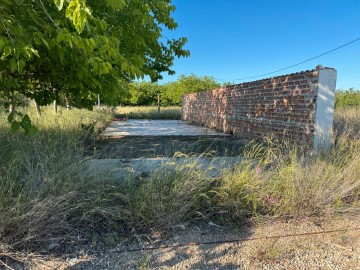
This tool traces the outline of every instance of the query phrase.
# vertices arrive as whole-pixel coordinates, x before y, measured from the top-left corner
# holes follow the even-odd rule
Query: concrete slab
[[[100,137],[110,137],[118,138],[130,136],[217,136],[221,137],[226,136],[232,136],[227,134],[211,129],[196,125],[192,125],[182,121],[178,120],[129,120],[127,121],[115,121],[110,124],[100,135]]]
[[[117,181],[123,181],[127,179],[132,179],[137,176],[142,175],[150,175],[154,173],[160,173],[168,172],[172,170],[187,170],[190,168],[195,168],[203,171],[207,177],[217,177],[226,171],[233,168],[242,161],[242,157],[221,157],[211,158],[197,157],[193,158],[156,158],[134,159],[93,159],[88,161],[90,173],[100,180],[109,179]]]

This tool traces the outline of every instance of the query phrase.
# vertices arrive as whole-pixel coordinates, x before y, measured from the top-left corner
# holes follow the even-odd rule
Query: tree
[[[14,93],[19,93],[34,100],[40,105],[47,105],[63,96],[71,101],[73,106],[91,108],[99,93],[104,103],[115,104],[127,89],[126,85],[135,78],[143,78],[147,74],[153,82],[163,77],[161,73],[166,72],[173,75],[172,65],[175,57],[189,57],[189,51],[182,48],[187,41],[185,37],[162,42],[162,28],[175,29],[178,25],[170,15],[175,9],[170,0],[108,0],[104,1],[90,0],[0,0],[0,92],[11,104]],[[8,120],[16,123],[15,115]]]
[[[214,89],[220,87],[220,85],[213,77],[207,76],[197,76],[193,74],[188,76],[180,75],[178,81],[168,83],[163,86],[161,95],[163,102],[167,103],[170,105],[181,105],[181,97],[185,94]]]
[[[157,83],[145,82],[135,82],[130,84],[130,94],[129,103],[132,105],[144,105],[153,106],[157,104],[157,97],[159,93],[160,95],[160,87]]]

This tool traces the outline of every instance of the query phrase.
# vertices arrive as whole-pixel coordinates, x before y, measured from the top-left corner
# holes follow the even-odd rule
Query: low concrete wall
[[[212,90],[184,95],[182,99],[182,120],[190,123],[194,123],[251,139],[263,138],[265,136],[272,136],[282,139],[287,139],[307,144],[314,144],[315,149],[321,146],[329,147],[330,136],[332,129],[336,75],[336,70],[331,68],[322,68],[245,83],[228,86]]]

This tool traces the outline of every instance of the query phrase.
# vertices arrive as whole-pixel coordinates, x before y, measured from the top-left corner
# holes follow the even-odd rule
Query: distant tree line
[[[184,94],[210,90],[228,85],[233,85],[235,82],[226,82],[221,84],[216,81],[214,77],[208,76],[199,76],[193,74],[189,75],[180,75],[178,79],[175,81],[164,84],[143,81],[139,82],[134,81],[123,86],[117,97],[114,97],[113,104],[129,106],[156,106],[158,103],[158,95],[160,99],[161,106],[181,106],[181,98]],[[358,107],[360,108],[360,91],[353,88],[345,90],[340,89],[336,91],[335,102],[335,108]],[[26,106],[29,104],[30,100],[24,96],[17,93],[13,98],[14,103],[18,106]],[[65,101],[60,99],[60,105],[66,106]],[[0,103],[5,103],[6,101],[0,96]]]
[[[122,98],[120,102],[124,105],[141,106],[149,106],[156,105],[158,101],[158,94],[160,97],[160,102],[162,106],[172,106],[181,105],[181,98],[183,94],[209,90],[222,86],[213,77],[207,76],[197,76],[192,74],[187,76],[183,75],[179,76],[178,80],[164,84],[153,83],[149,82],[132,82],[129,86],[129,90],[127,96]]]

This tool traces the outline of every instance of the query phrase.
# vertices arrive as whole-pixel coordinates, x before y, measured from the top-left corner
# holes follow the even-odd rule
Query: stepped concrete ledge
[[[118,138],[136,136],[213,136],[217,136],[222,137],[231,135],[216,131],[216,130],[196,125],[189,124],[183,121],[177,120],[131,120],[125,121],[114,121],[100,134],[100,138]]]
[[[199,157],[182,157],[180,158],[156,158],[134,159],[93,159],[88,161],[90,173],[99,179],[110,179],[120,181],[133,178],[137,176],[148,176],[154,173],[168,173],[174,170],[178,171],[191,169],[192,168],[201,170],[206,173],[206,177],[219,177],[225,170],[232,169],[243,159],[240,157],[217,157],[213,158]]]

